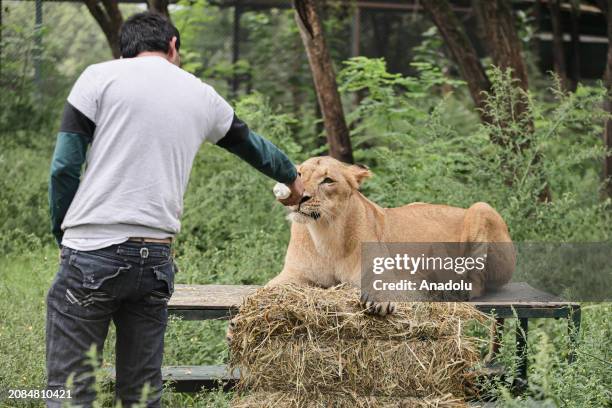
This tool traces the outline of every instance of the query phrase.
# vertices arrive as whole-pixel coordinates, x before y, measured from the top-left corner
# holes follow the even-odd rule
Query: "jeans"
[[[47,399],[47,407],[60,407],[63,401],[75,406],[90,407],[96,396],[91,361],[86,354],[94,344],[100,361],[111,318],[116,328],[116,396],[126,408],[140,400],[143,386],[148,383],[147,407],[160,407],[162,387],[161,365],[163,356],[164,336],[167,323],[167,303],[173,292],[175,270],[170,245],[128,242],[93,251],[78,251],[63,246],[59,270],[47,295],[46,355],[48,390],[63,390],[71,376],[71,399]]]

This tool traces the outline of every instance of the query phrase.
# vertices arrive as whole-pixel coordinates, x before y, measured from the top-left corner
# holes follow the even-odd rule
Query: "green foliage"
[[[449,79],[441,73],[440,69],[427,62],[416,62],[412,64],[419,73],[419,77],[405,77],[399,74],[392,74],[387,71],[385,61],[381,59],[371,59],[364,57],[356,57],[344,62],[345,67],[339,73],[340,90],[346,92],[355,92],[362,97],[359,105],[348,115],[348,119],[353,129],[351,135],[354,148],[359,148],[363,142],[368,146],[375,141],[381,142],[383,147],[387,140],[422,130],[422,126],[429,119],[429,110],[433,108],[437,102],[435,98],[430,97],[441,85],[452,86],[458,86],[462,82]]]
[[[59,114],[72,84],[76,78],[87,65],[110,59],[110,51],[104,36],[84,4],[49,2],[43,3],[43,28],[37,32],[34,26],[35,2],[3,2],[2,29],[2,68],[0,72],[0,86],[2,94],[0,101],[0,140],[5,139],[28,146],[37,141],[55,135],[49,131],[59,123]],[[121,10],[125,16],[139,9],[134,5],[122,5]],[[35,81],[35,62],[39,60],[40,72],[40,81]],[[38,132],[38,138],[34,138],[28,131]],[[40,47],[36,41],[36,37],[40,38]]]
[[[222,95],[229,96],[229,86],[235,74],[238,78],[241,91],[265,91],[266,95],[279,103],[290,105],[294,113],[300,112],[311,115],[314,110],[313,95],[306,57],[302,51],[302,44],[297,27],[294,22],[292,10],[273,9],[267,12],[250,12],[240,14],[239,57],[237,63],[232,63],[233,32],[234,16],[230,8],[221,9],[204,0],[191,1],[181,0],[177,9],[172,12],[173,21],[181,33],[181,55],[183,68],[215,86]]]
[[[16,249],[20,246],[12,243],[16,241],[24,243],[21,237],[30,236],[41,238],[47,238],[50,230],[50,221],[48,220],[47,177],[51,155],[49,151],[49,145],[46,149],[40,148],[29,148],[20,146],[13,143],[5,143],[0,151],[0,171],[3,175],[0,179],[0,231],[3,231],[0,244],[4,250]]]
[[[413,61],[418,62],[426,62],[439,67],[442,67],[442,70],[447,71],[452,67],[452,63],[443,51],[444,47],[444,41],[438,32],[437,27],[432,26],[422,33],[422,40],[420,44],[413,48],[414,58],[413,56]]]
[[[370,163],[376,177],[364,187],[366,192],[379,203],[388,206],[397,206],[408,202],[421,201],[468,207],[476,201],[487,201],[505,217],[515,241],[610,241],[611,235],[609,208],[611,202],[598,200],[600,184],[597,172],[604,155],[604,150],[599,137],[604,114],[600,107],[603,89],[582,86],[573,94],[562,93],[557,85],[548,92],[556,98],[552,104],[526,95],[516,86],[509,73],[491,69],[492,91],[487,100],[487,112],[493,119],[490,125],[473,126],[474,117],[456,113],[453,94],[438,98],[430,96],[436,88],[446,83],[439,71],[427,65],[420,65],[421,76],[413,78],[389,74],[384,67],[384,61],[356,58],[350,60],[340,75],[342,90],[347,91],[365,91],[365,97],[350,117],[356,125],[354,132],[358,151],[354,154]],[[553,197],[551,202],[541,202],[540,197],[544,180],[548,183]],[[527,105],[524,115],[511,110],[520,101],[526,101]],[[528,132],[531,120],[535,123],[535,132]],[[376,142],[360,150],[363,141]]]
[[[611,310],[609,303],[583,305],[582,324],[576,352],[576,362],[569,364],[568,359],[569,350],[566,321],[556,322],[549,319],[530,319],[528,347],[532,351],[529,358],[529,387],[523,396],[513,397],[509,389],[515,377],[511,375],[497,388],[492,390],[493,395],[497,396],[502,406],[515,408],[524,407],[606,407],[612,398],[612,381],[608,374],[611,368],[612,326],[609,317]],[[514,329],[515,321],[506,322],[506,330],[503,337],[501,354],[503,364],[511,369],[510,373],[516,372]]]
[[[186,0],[180,0],[177,8],[172,14],[173,22],[181,34],[181,62],[184,69],[200,77],[206,76],[207,79],[215,79],[213,85],[223,90],[227,79],[231,77],[232,68],[227,66],[229,48],[231,44],[226,40],[231,38],[231,15],[227,9],[223,10],[212,6],[205,0],[190,1]]]

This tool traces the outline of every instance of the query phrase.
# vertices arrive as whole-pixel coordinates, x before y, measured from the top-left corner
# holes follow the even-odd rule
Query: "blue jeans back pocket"
[[[92,252],[76,252],[70,256],[69,264],[81,272],[83,287],[92,290],[98,290],[106,283],[105,288],[110,289],[109,284],[112,279],[117,277],[123,272],[129,270],[132,266],[119,260],[99,255]]]
[[[163,281],[166,285],[168,298],[173,294],[174,290],[175,264],[174,266],[174,260],[170,260],[169,262],[152,267],[155,276],[158,281]]]

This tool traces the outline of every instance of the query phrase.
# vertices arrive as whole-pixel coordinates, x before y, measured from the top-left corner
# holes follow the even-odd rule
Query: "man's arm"
[[[227,134],[218,141],[217,145],[227,150],[236,155],[267,176],[281,183],[289,185],[293,183],[297,177],[297,171],[295,166],[287,156],[271,142],[255,133],[250,130],[247,125],[234,114],[232,122]]]
[[[80,182],[81,169],[86,159],[87,148],[92,139],[95,128],[94,123],[69,103],[66,103],[59,132],[57,138],[55,149],[51,164],[49,186],[49,205],[51,220],[51,230],[58,244],[61,243],[63,232],[61,226],[65,216],[76,193]]]

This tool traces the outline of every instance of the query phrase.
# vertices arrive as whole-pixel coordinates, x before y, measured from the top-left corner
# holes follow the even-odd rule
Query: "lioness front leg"
[[[264,286],[268,287],[289,284],[297,285],[302,286],[310,286],[312,285],[311,281],[304,276],[304,274],[299,271],[292,269],[284,269],[281,273],[271,280]]]

